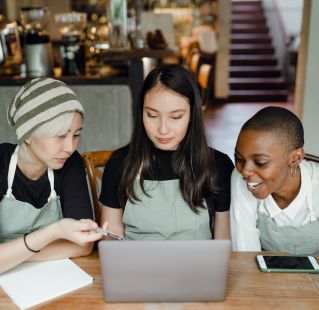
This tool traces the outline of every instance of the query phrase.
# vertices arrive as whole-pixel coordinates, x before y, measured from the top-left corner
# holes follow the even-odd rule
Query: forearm
[[[0,273],[8,270],[26,260],[33,261],[52,260],[61,258],[82,256],[90,254],[92,250],[94,241],[98,240],[103,236],[95,231],[97,224],[91,220],[87,219],[83,219],[79,221],[66,218],[26,235],[25,241],[21,238],[0,244]],[[37,253],[34,251],[40,251]]]
[[[106,221],[107,223],[107,230],[116,234],[120,236],[124,236],[124,225],[122,220],[123,214],[123,209],[116,209],[105,206],[102,207],[101,220],[101,226],[105,225]]]
[[[225,211],[227,212],[217,212],[215,213],[214,228],[214,239],[229,240],[230,238],[230,218],[229,211]]]
[[[28,258],[29,261],[43,261],[60,259],[65,258],[72,258],[89,255],[92,251],[94,242],[88,243],[84,245],[79,245],[67,240],[60,239],[53,242],[46,246],[38,253],[36,253]]]
[[[0,245],[0,253],[1,251],[0,260],[0,273],[4,272],[26,260],[30,258],[36,254],[28,249],[24,243],[23,238],[18,238],[18,239],[10,241]],[[37,250],[41,249],[54,240],[55,240],[54,231],[51,225],[38,231],[36,231],[28,235],[26,241],[28,245],[31,249]]]

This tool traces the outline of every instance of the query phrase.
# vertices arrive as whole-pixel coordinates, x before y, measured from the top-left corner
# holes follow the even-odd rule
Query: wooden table
[[[226,300],[222,302],[196,303],[129,303],[125,304],[115,303],[105,303],[103,299],[99,264],[96,252],[87,257],[73,260],[87,272],[94,277],[94,283],[73,293],[68,294],[38,307],[40,309],[96,309],[119,310],[123,309],[134,310],[195,310],[218,309],[282,309],[286,310],[291,309],[319,309],[319,291],[316,287],[313,279],[319,280],[319,275],[315,275],[291,273],[263,273],[258,270],[255,261],[255,253],[233,253],[232,255],[226,295]],[[18,309],[0,288],[0,309]]]

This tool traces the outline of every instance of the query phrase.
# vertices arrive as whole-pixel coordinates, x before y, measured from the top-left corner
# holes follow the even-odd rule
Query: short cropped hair
[[[287,109],[280,107],[270,106],[260,110],[243,125],[241,131],[248,130],[252,130],[268,132],[276,132],[276,137],[280,143],[285,144],[288,148],[290,150],[301,148],[304,146],[304,133],[303,126],[299,118],[293,113]]]

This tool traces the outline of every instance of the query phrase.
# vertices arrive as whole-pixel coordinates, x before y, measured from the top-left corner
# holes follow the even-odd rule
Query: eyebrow
[[[82,127],[79,128],[74,131],[75,132],[80,131],[84,128]],[[71,130],[69,128],[67,132],[71,132]]]
[[[171,111],[169,113],[184,112],[186,112],[186,109],[179,109]],[[159,112],[159,111],[153,108],[149,107],[145,106],[147,107],[144,107],[144,109],[150,110],[155,112]]]
[[[256,153],[252,155],[254,156],[252,157],[262,157],[260,156],[265,157],[269,158],[270,156],[264,153]],[[242,156],[239,152],[235,149],[234,153],[237,155]]]

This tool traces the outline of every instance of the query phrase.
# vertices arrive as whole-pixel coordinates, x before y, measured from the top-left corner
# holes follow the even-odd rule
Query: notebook
[[[220,301],[224,300],[231,252],[231,240],[196,240],[140,241],[111,241],[103,240],[98,243],[104,299],[108,302],[191,302]]]
[[[93,282],[93,278],[84,271],[69,259],[64,259],[60,260],[43,262],[29,262],[23,263],[11,270],[1,275],[0,276],[0,285],[16,305],[21,309],[26,309],[78,289]]]

